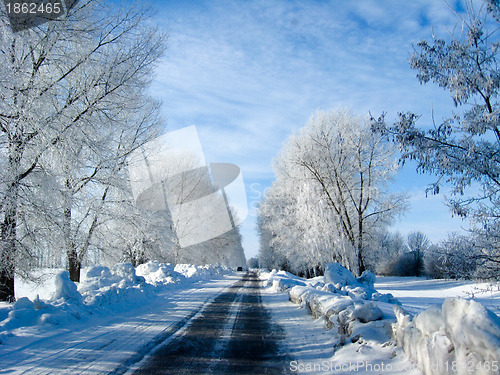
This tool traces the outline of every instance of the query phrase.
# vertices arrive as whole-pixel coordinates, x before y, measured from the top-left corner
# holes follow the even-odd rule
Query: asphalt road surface
[[[284,331],[272,321],[271,317],[262,304],[260,293],[260,281],[254,273],[249,272],[238,282],[217,296],[212,303],[209,303],[181,334],[173,338],[153,353],[134,374],[282,374],[288,372],[290,360],[285,353]]]

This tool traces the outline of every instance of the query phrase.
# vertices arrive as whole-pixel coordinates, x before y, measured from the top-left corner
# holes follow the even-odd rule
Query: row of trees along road
[[[0,14],[0,106],[0,301],[14,301],[14,274],[26,272],[31,260],[37,256],[35,248],[65,248],[71,279],[78,282],[82,261],[91,246],[104,246],[104,241],[112,241],[109,234],[112,227],[119,227],[118,219],[131,225],[133,212],[124,170],[126,158],[129,153],[158,134],[158,104],[145,94],[154,65],[165,49],[165,37],[147,23],[150,12],[136,3],[119,6],[103,0],[86,0],[78,2],[66,17],[20,32],[12,33],[6,14]],[[100,238],[100,245],[94,244]]]

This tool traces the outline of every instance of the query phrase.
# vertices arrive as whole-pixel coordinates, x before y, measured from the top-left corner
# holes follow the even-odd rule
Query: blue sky
[[[361,115],[386,113],[389,120],[394,119],[400,111],[412,111],[421,115],[420,126],[430,126],[432,110],[437,121],[449,115],[454,108],[449,95],[434,85],[420,85],[408,63],[409,52],[420,39],[431,39],[433,31],[438,36],[443,36],[460,26],[458,18],[450,9],[463,10],[461,2],[433,0],[409,1],[394,0],[320,1],[240,1],[218,0],[196,1],[157,0],[152,2],[158,12],[153,20],[169,35],[167,52],[158,66],[151,93],[162,100],[166,132],[192,125],[196,125],[207,161],[235,163],[242,168],[251,212],[242,227],[246,256],[253,256],[259,251],[255,228],[255,205],[273,180],[272,161],[291,132],[302,127],[316,110],[330,110],[342,105]],[[414,164],[407,164],[401,171],[392,188],[410,193],[411,209],[391,228],[405,234],[414,230],[424,231],[433,242],[446,238],[447,233],[467,224],[458,219],[453,219],[444,204],[442,195],[425,197],[425,188],[433,179],[429,176],[416,174]]]

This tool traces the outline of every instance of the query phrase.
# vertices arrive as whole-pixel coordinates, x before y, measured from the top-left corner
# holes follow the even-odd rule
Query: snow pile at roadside
[[[296,286],[303,286],[332,293],[348,296],[356,300],[371,300],[395,304],[400,304],[391,294],[384,294],[378,293],[374,288],[375,276],[371,271],[366,271],[358,278],[354,277],[351,272],[344,267],[337,263],[331,263],[325,268],[324,276],[311,279],[304,279],[285,271],[279,271],[273,270],[269,272],[260,271],[259,277],[264,280],[264,286],[272,286],[273,290],[279,292],[283,292]]]
[[[136,270],[137,274],[144,277],[147,283],[157,286],[162,286],[173,283],[175,284],[187,282],[193,283],[194,282],[208,280],[232,273],[232,269],[219,264],[211,265],[174,264],[166,263],[160,263],[156,261],[149,261],[149,262],[139,265]]]
[[[264,280],[264,287],[272,286],[273,290],[278,292],[282,292],[297,285],[304,286],[306,285],[305,281],[301,278],[290,273],[285,271],[277,271],[273,269],[271,272],[260,272],[259,277]]]
[[[291,301],[307,308],[312,315],[317,318],[323,318],[328,329],[335,329],[340,335],[339,346],[343,346],[349,338],[352,343],[361,339],[383,342],[391,340],[391,324],[394,320],[394,316],[391,312],[393,304],[400,304],[391,294],[384,295],[379,293],[374,289],[375,275],[368,271],[358,278],[354,277],[351,272],[337,263],[326,266],[323,282],[318,278],[304,286],[296,286],[289,290],[289,297]]]
[[[129,308],[132,301],[135,304],[144,303],[155,294],[153,286],[147,283],[144,277],[136,274],[136,269],[129,263],[122,263],[114,265],[111,270],[107,267],[101,266],[95,266],[87,268],[78,287],[78,292],[81,293],[85,305],[95,308],[102,308],[123,310]],[[74,284],[68,279],[66,284],[70,285]]]
[[[294,302],[307,309],[315,317],[324,319],[327,329],[333,329],[338,335],[338,342],[337,347],[343,346],[347,341],[356,342],[363,342],[369,340],[383,343],[391,339],[392,333],[391,325],[395,320],[392,306],[399,303],[391,294],[379,294],[374,288],[375,276],[372,272],[365,272],[360,278],[355,278],[351,272],[337,263],[327,265],[324,277],[317,277],[313,279],[306,280],[282,271],[278,272],[274,270],[269,273],[261,273],[261,277],[265,280],[265,284],[272,287],[276,292],[288,291],[290,301]]]
[[[144,277],[136,275],[135,269],[130,263],[122,263],[114,266],[111,270],[107,267],[99,266],[90,267],[82,271],[82,279],[78,285],[70,280],[68,271],[62,271],[55,275],[54,281],[55,285],[55,292],[50,300],[41,300],[37,297],[32,301],[26,297],[19,298],[14,304],[4,307],[9,310],[6,320],[0,321],[0,342],[2,336],[12,335],[12,330],[23,327],[67,324],[72,321],[80,319],[88,314],[95,314],[102,310],[121,310],[133,308],[133,306],[147,301],[153,294],[153,286],[146,283]]]
[[[0,308],[0,317],[5,317],[0,323],[0,345],[6,337],[14,335],[15,330],[22,327],[35,327],[42,328],[47,325],[63,325],[90,315],[115,311],[121,311],[128,310],[151,301],[159,291],[172,288],[178,288],[183,284],[216,278],[232,272],[229,268],[218,266],[202,266],[161,264],[157,262],[147,262],[136,269],[129,263],[118,264],[111,268],[100,266],[95,266],[82,270],[81,282],[77,284],[71,281],[67,271],[62,271],[55,275],[55,291],[51,299],[41,300],[38,296],[32,300],[26,297],[19,298],[14,304],[3,304]]]
[[[203,265],[181,264],[176,264],[174,270],[176,272],[193,281],[209,280],[215,277],[223,275],[232,273],[234,271],[230,268],[226,267],[219,264],[211,265]]]
[[[383,302],[393,304],[400,304],[391,294],[382,294],[377,292],[374,287],[376,276],[370,271],[366,271],[358,278],[354,277],[352,273],[338,263],[332,263],[326,266],[324,274],[324,285],[322,289],[334,293],[348,296],[355,300],[370,300]]]
[[[446,299],[442,306],[433,306],[413,317],[402,309],[399,302],[391,294],[380,294],[374,289],[375,276],[370,272],[366,272],[359,278],[354,277],[348,270],[338,264],[331,264],[326,267],[325,276],[307,280],[293,276],[291,283],[301,282],[306,285],[296,285],[286,290],[291,301],[305,307],[315,318],[322,318],[336,341],[335,350],[352,350],[348,343],[358,343],[361,347],[382,348],[395,345],[400,346],[412,361],[426,374],[476,374],[483,375],[498,374],[500,369],[500,318],[476,301],[457,298]],[[260,274],[269,286],[274,285],[278,271]],[[280,278],[285,278],[287,274],[281,273]]]
[[[473,374],[483,375],[498,374],[500,367],[500,319],[480,303],[470,300],[455,298],[450,298],[445,300],[442,306],[434,306],[413,317],[399,307],[395,309],[397,321],[393,326],[394,335],[398,345],[402,346],[407,354],[422,370],[426,374]]]
[[[182,274],[175,271],[175,266],[169,263],[160,263],[156,261],[150,261],[146,263],[137,266],[136,271],[137,275],[144,277],[146,282],[155,286],[160,286],[172,283],[178,283],[184,281],[186,277]]]

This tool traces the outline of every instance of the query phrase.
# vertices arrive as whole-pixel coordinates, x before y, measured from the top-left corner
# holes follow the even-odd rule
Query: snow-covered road
[[[100,315],[94,317],[85,317],[76,323],[44,332],[41,337],[31,336],[29,330],[25,330],[26,336],[13,338],[9,345],[0,345],[0,374],[100,374],[107,373],[118,374],[127,372],[131,366],[140,361],[157,346],[183,327],[202,310],[205,305],[209,304],[226,288],[237,282],[241,277],[241,275],[228,275],[219,280],[199,283],[183,289],[176,289],[163,292],[154,299],[154,303],[138,307],[107,317]]]
[[[288,370],[290,360],[284,353],[285,336],[283,330],[273,322],[270,315],[262,306],[260,293],[261,283],[255,273],[248,273],[239,281],[219,295],[200,312],[184,329],[180,331],[140,364],[134,374],[280,374]]]

